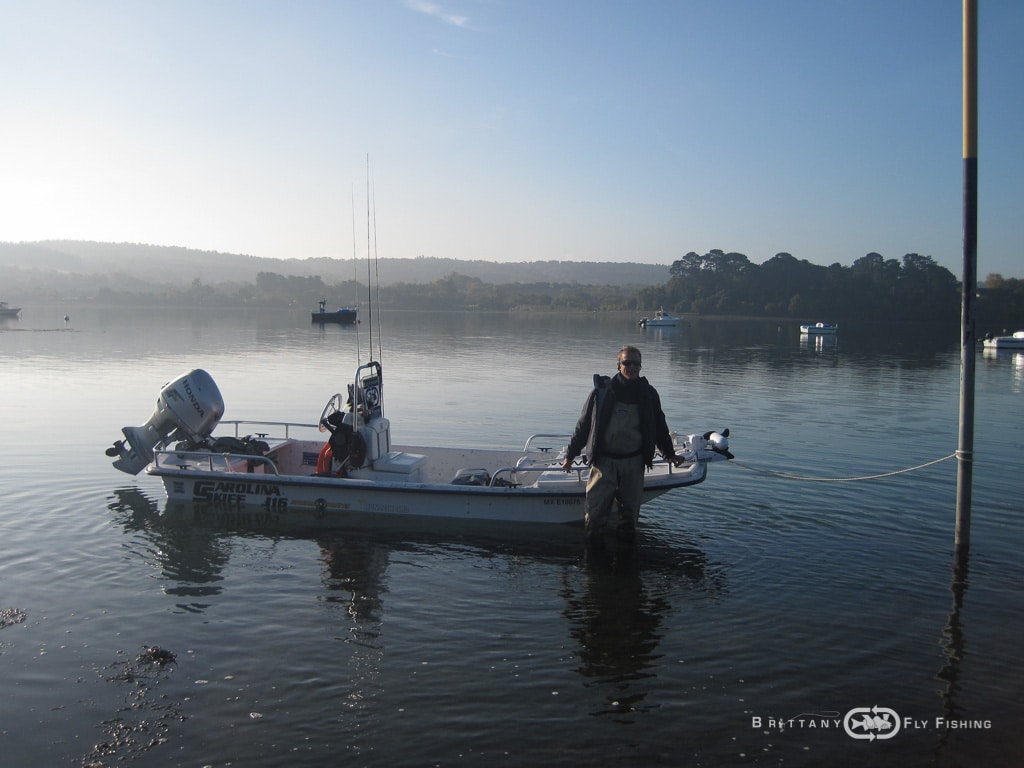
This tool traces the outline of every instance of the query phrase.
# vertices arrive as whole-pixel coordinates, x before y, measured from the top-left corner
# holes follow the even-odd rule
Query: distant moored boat
[[[837,333],[838,327],[837,325],[819,322],[813,325],[800,325],[800,331],[802,334],[813,335],[833,335]]]
[[[639,322],[640,327],[675,327],[679,322],[677,318],[666,312],[660,307],[656,312],[653,317],[643,317]]]
[[[1012,335],[996,336],[988,336],[983,339],[983,347],[989,349],[1019,349],[1024,350],[1024,331],[1016,331]]]
[[[312,311],[312,322],[326,323],[353,324],[357,321],[357,308],[339,308],[333,311],[326,310],[326,299],[322,299],[319,303],[319,311]]]

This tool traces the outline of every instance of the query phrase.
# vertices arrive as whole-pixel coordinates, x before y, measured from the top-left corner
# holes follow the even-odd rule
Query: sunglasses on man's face
[[[642,363],[638,360],[622,360],[619,364],[625,367],[640,367]]]

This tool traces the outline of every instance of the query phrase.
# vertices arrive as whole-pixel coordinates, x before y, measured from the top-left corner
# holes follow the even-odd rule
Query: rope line
[[[732,459],[729,463],[759,473],[785,479],[813,482],[854,482],[880,479],[911,472],[926,468],[957,457],[957,452],[944,457],[912,467],[879,474],[855,477],[835,478],[823,478],[797,475],[771,470],[755,468]]]

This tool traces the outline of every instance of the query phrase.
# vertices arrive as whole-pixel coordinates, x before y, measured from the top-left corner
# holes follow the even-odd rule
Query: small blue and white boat
[[[643,317],[639,322],[640,327],[674,327],[679,323],[679,319],[666,312],[661,307],[656,312],[653,317]]]
[[[831,324],[819,322],[813,325],[801,325],[800,330],[801,334],[810,335],[836,335],[838,328],[838,324]]]

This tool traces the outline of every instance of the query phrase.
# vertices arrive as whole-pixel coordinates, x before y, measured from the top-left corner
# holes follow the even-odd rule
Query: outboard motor
[[[224,401],[216,384],[208,373],[201,369],[195,369],[164,385],[159,395],[154,412],[142,427],[123,427],[124,441],[117,440],[106,452],[108,456],[117,457],[113,464],[117,469],[132,475],[137,474],[152,461],[155,449],[177,439],[200,442],[208,438],[224,414]]]
[[[735,457],[730,451],[728,441],[729,429],[725,429],[720,432],[716,431],[710,431],[703,434],[694,434],[686,436],[683,441],[684,453],[695,461],[729,460]]]
[[[704,438],[707,442],[707,448],[717,454],[723,456],[727,459],[733,459],[734,455],[729,450],[728,437],[731,431],[727,428],[721,432],[713,431],[704,434]]]

